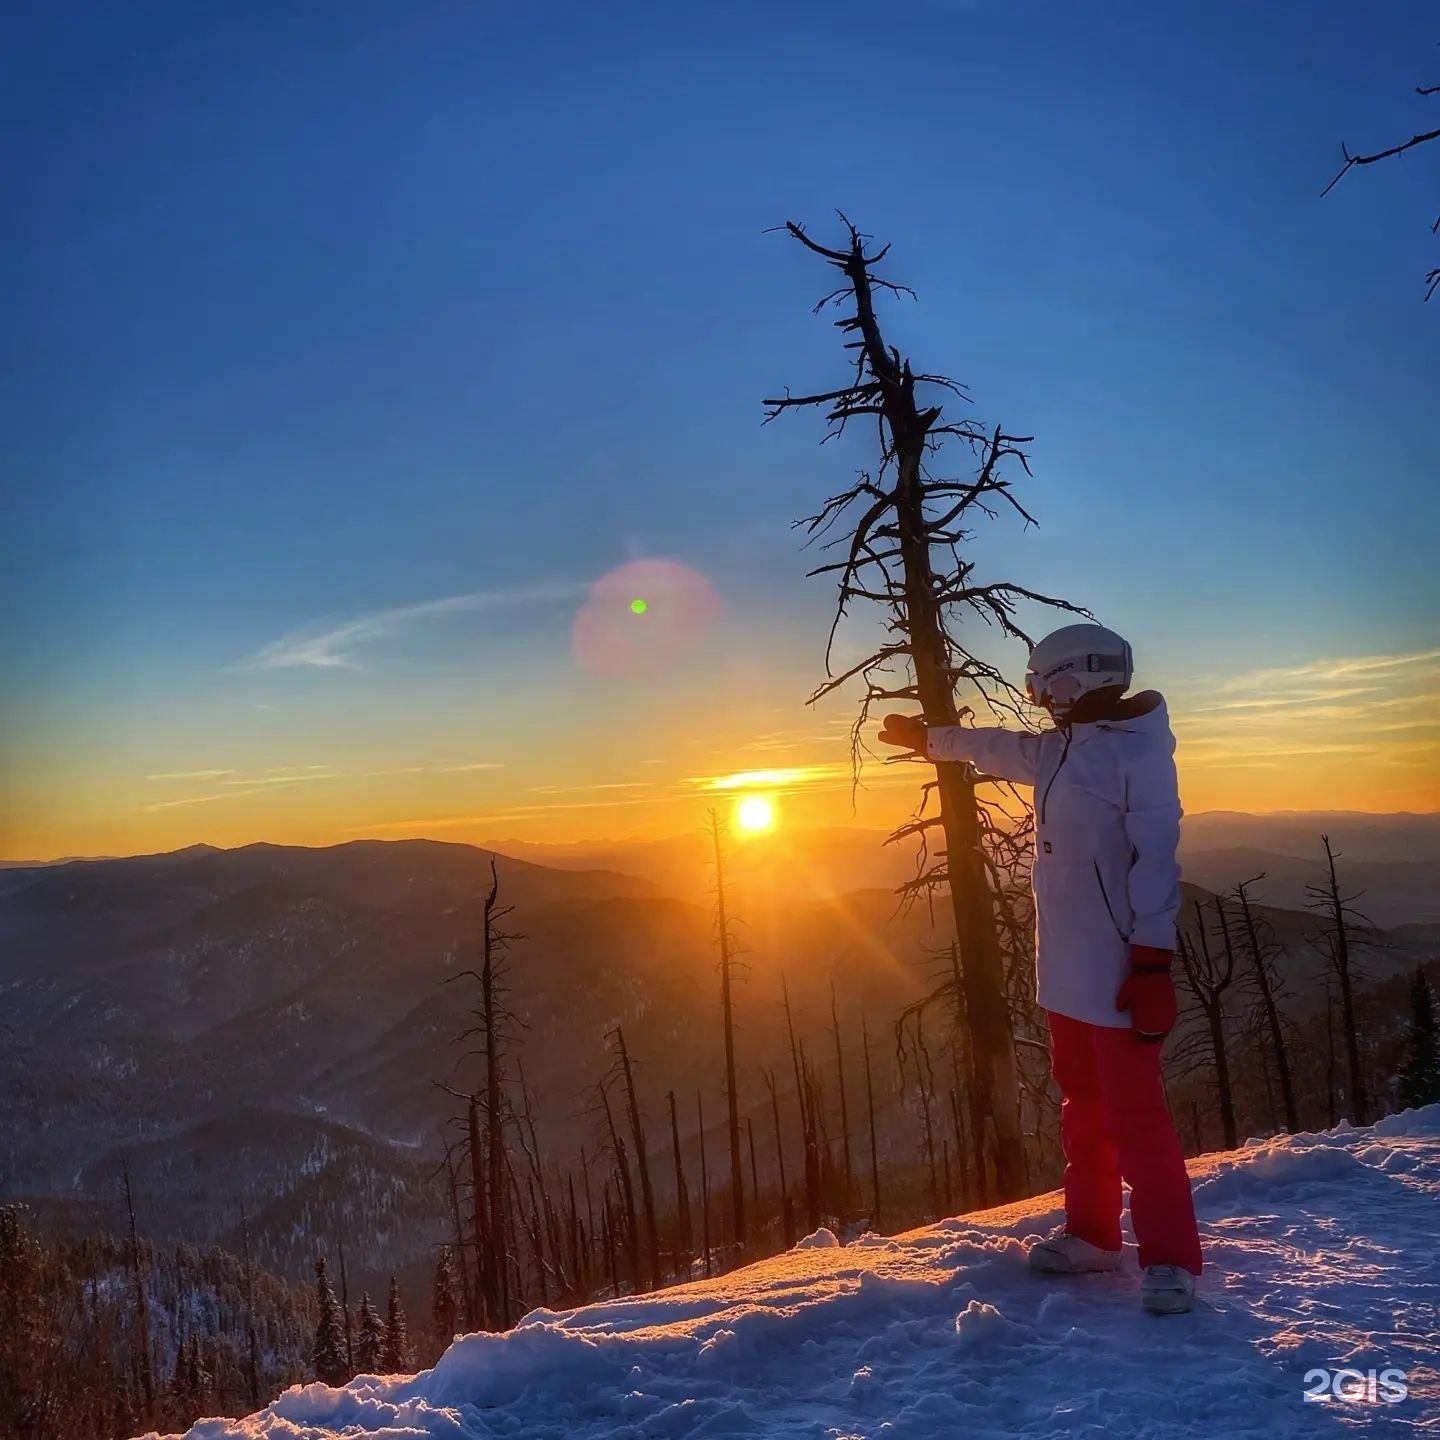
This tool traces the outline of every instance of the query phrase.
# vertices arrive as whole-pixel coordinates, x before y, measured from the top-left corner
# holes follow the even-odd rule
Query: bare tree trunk
[[[1248,881],[1236,886],[1235,894],[1240,906],[1242,923],[1251,960],[1256,987],[1261,999],[1263,1012],[1274,1050],[1286,1129],[1290,1133],[1297,1133],[1300,1127],[1283,1028],[1272,981],[1271,962],[1264,940],[1259,931],[1248,894],[1248,886],[1255,881]]]
[[[782,973],[782,997],[795,1082],[797,1101],[800,1108],[807,1214],[811,1234],[819,1227],[821,1208],[819,1156],[816,1144],[814,1122],[809,1102],[809,1088],[805,1078],[802,1059],[803,1049],[797,1042],[788,994],[788,985]]]
[[[743,1172],[741,1158],[736,1077],[732,988],[732,947],[727,918],[721,825],[717,812],[712,809],[709,816],[716,878],[717,915],[717,936],[720,959],[722,1014],[725,1058],[725,1080],[730,1166],[732,1217],[735,1244],[743,1249],[746,1237]]]
[[[865,1018],[862,1013],[862,1048],[867,1108],[873,1202],[872,1208],[871,1229],[880,1230],[882,1204],[873,1082],[868,1037],[868,1028]]]
[[[480,1328],[480,1322],[475,1310],[475,1298],[471,1280],[470,1266],[466,1262],[458,1184],[451,1148],[447,1145],[445,1153],[445,1161],[454,1237],[453,1246],[459,1274],[466,1327],[472,1331]]]
[[[854,598],[877,602],[887,609],[893,638],[839,677],[832,675],[813,697],[818,698],[858,675],[868,687],[855,737],[875,700],[918,701],[929,724],[954,725],[961,719],[953,687],[961,677],[990,699],[1013,705],[1018,694],[991,665],[959,643],[946,616],[961,606],[1015,639],[1029,640],[1012,619],[1017,600],[1073,608],[1012,584],[972,584],[971,565],[960,558],[957,547],[970,537],[961,517],[987,496],[1005,500],[1029,520],[999,469],[1005,460],[1024,461],[1021,438],[982,430],[971,422],[941,424],[941,407],[917,405],[916,384],[963,393],[945,377],[914,374],[908,361],[884,341],[873,304],[874,289],[901,290],[871,272],[887,251],[867,254],[861,232],[847,221],[849,246],[839,250],[818,245],[793,221],[785,227],[794,238],[839,270],[846,282],[826,300],[853,303],[854,311],[837,322],[855,358],[851,382],[834,391],[766,400],[768,419],[797,407],[822,407],[837,431],[854,418],[878,421],[882,460],[876,478],[866,473],[850,490],[831,499],[808,524],[812,535],[828,528],[854,501],[865,506],[850,535],[847,557],[812,573],[839,573],[838,621]],[[948,884],[955,935],[961,947],[977,1174],[987,1188],[993,1172],[995,1199],[1015,1199],[1025,1188],[1025,1164],[1014,1037],[1006,998],[1002,940],[984,854],[985,830],[972,767],[942,762],[935,767],[945,866],[922,877],[916,885]],[[926,455],[949,435],[983,457],[973,482],[931,478],[925,470]],[[935,570],[935,555],[954,556],[955,565],[942,575]],[[907,659],[914,683],[892,674]],[[928,819],[910,828],[917,834],[936,822]]]
[[[962,1080],[959,1067],[959,1052],[963,1039],[969,1032],[965,1011],[965,987],[961,970],[959,944],[952,940],[949,950],[955,1010],[955,1023],[951,1038],[952,1075],[957,1093],[965,1099],[964,1111],[969,1117],[969,1131],[973,1143],[967,1147],[961,1121],[961,1111],[957,1106],[954,1111],[958,1166],[966,1205],[981,1203],[986,1190],[982,1149],[975,1137],[980,1134],[981,1113],[977,1106],[968,1066],[966,1079]]]
[[[677,1218],[677,1242],[676,1273],[681,1274],[680,1261],[683,1256],[684,1273],[688,1279],[693,1250],[693,1243],[689,1195],[682,1159],[677,1117],[675,1092],[671,1089],[667,1096],[669,1111],[674,1164]]]
[[[633,1186],[625,1144],[616,1127],[608,1098],[607,1079],[603,1078],[597,1086],[619,1183],[619,1201],[625,1228],[627,1255],[636,1292],[642,1289],[640,1246]]]
[[[772,1111],[781,1195],[782,1231],[786,1249],[793,1247],[796,1238],[793,1206],[789,1191],[784,1154],[783,1133],[780,1118],[776,1082],[773,1070],[766,1070],[762,1072],[770,1096]]]
[[[480,1282],[480,1310],[479,1323],[487,1328],[498,1329],[498,1292],[493,1271],[494,1259],[487,1230],[489,1215],[487,1196],[487,1173],[477,1100],[472,1094],[468,1106],[469,1152],[472,1193],[472,1231]]]
[[[1334,852],[1328,835],[1321,835],[1327,862],[1327,882],[1323,888],[1312,887],[1311,893],[1328,914],[1332,929],[1330,938],[1333,966],[1339,981],[1349,1086],[1349,1117],[1355,1125],[1364,1125],[1368,1110],[1366,1091],[1360,1058],[1358,1030],[1352,980],[1352,956],[1350,940],[1349,901],[1340,893]]]
[[[628,1118],[635,1151],[644,1213],[646,1251],[650,1289],[659,1288],[660,1279],[659,1238],[647,1151],[630,1059],[622,1030],[617,1026],[615,1034],[626,1092]]]
[[[836,1073],[841,1122],[841,1133],[845,1191],[845,1204],[842,1213],[848,1217],[855,1202],[855,1191],[851,1149],[850,1128],[841,1037],[837,1006],[835,984],[832,976],[830,987],[832,1030],[834,1041]]]
[[[154,1410],[156,1398],[151,1347],[149,1309],[143,1275],[131,1184],[127,1158],[122,1158],[122,1175],[128,1222],[128,1253],[135,1312],[134,1359],[137,1397],[145,1409],[143,1418],[149,1419]]]
[[[1334,1129],[1338,1122],[1337,1099],[1337,1058],[1334,1023],[1334,1002],[1329,972],[1325,978],[1325,1023],[1326,1045],[1325,1070],[1326,1084],[1327,1126]]]
[[[699,1090],[697,1090],[697,1119],[700,1148],[702,1191],[702,1240],[704,1252],[704,1275],[710,1279],[712,1272],[708,1168],[703,1113],[703,1102]]]
[[[758,1174],[758,1169],[754,1139],[752,1120],[747,1116],[745,1126],[749,1154],[751,1177],[751,1196],[752,1200],[750,1218],[753,1231],[758,1231],[761,1225],[761,1219]]]
[[[611,1201],[611,1190],[610,1183],[607,1179],[604,1190],[604,1254],[611,1285],[612,1296],[618,1297],[621,1293],[617,1262],[613,1211]]]

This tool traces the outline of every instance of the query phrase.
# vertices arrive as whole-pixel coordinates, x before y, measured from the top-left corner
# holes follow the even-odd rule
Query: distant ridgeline
[[[505,1329],[528,1310],[662,1287],[782,1250],[807,1231],[901,1230],[981,1203],[954,1016],[958,953],[922,906],[899,907],[887,885],[802,897],[753,866],[728,870],[728,930],[718,932],[713,904],[659,894],[654,876],[623,874],[621,850],[588,869],[547,867],[470,848],[429,842],[366,842],[320,850],[271,846],[0,870],[0,1107],[0,1198],[24,1201],[0,1225],[0,1434],[27,1440],[104,1440],[133,1428],[180,1428],[198,1413],[243,1413],[296,1379],[343,1378],[389,1352],[426,1364],[457,1329]],[[1180,1022],[1165,1052],[1171,1106],[1191,1154],[1282,1130],[1315,1130],[1439,1098],[1433,992],[1440,928],[1430,920],[1372,928],[1340,858],[1290,856],[1285,882],[1308,908],[1277,907],[1256,865],[1255,836],[1228,824],[1207,862],[1215,888],[1183,887]],[[1030,980],[1028,902],[1020,905],[1006,979],[1024,1089],[1023,1144],[1032,1191],[1058,1183],[1057,1117]],[[1402,915],[1414,873],[1402,867],[1388,900]],[[724,1087],[731,1038],[736,1085]],[[405,1309],[424,1319],[406,1336]]]

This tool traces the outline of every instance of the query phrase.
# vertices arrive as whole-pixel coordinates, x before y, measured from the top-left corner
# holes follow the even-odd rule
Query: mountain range
[[[697,1089],[715,1121],[722,1114],[711,872],[700,836],[640,846],[479,848],[428,841],[362,841],[326,848],[257,845],[0,870],[0,1195],[103,1208],[117,1221],[123,1159],[144,1224],[165,1237],[233,1241],[241,1204],[264,1263],[298,1274],[314,1234],[352,1235],[357,1271],[377,1273],[423,1255],[446,1223],[433,1180],[454,1102],[442,1086],[468,1088],[473,1061],[457,1038],[466,1027],[492,855],[515,939],[507,954],[516,1039],[547,1151],[567,1157],[596,1138],[588,1093],[609,1063],[606,1033],[623,1024],[652,1124],[662,1123],[666,1090],[678,1090],[684,1135],[692,1135]],[[737,998],[740,1038],[758,1104],[757,1062],[784,1068],[782,976],[802,1035],[828,1047],[832,978],[844,1027],[866,1016],[879,1043],[900,1008],[923,992],[947,933],[922,905],[898,911],[892,887],[911,873],[913,858],[862,830],[733,845],[727,875],[744,968]],[[1199,817],[1187,827],[1186,870],[1208,891],[1268,871],[1255,896],[1286,949],[1287,980],[1299,1006],[1315,1000],[1314,918],[1293,906],[1318,875],[1316,818]],[[1365,886],[1394,931],[1367,955],[1377,979],[1434,954],[1436,817],[1397,817],[1395,826],[1324,816],[1349,880]]]

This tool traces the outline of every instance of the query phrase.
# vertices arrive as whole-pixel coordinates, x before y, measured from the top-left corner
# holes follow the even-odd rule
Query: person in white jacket
[[[979,774],[1034,787],[1036,834],[1032,884],[1035,896],[1037,997],[1048,1016],[1053,1074],[1062,1093],[1061,1134],[1065,1159],[1066,1225],[1057,1235],[1030,1248],[1030,1263],[1040,1271],[1072,1274],[1116,1269],[1121,1261],[1122,1178],[1131,1186],[1131,1216],[1144,1275],[1142,1298],[1148,1311],[1166,1313],[1189,1310],[1202,1261],[1189,1180],[1164,1093],[1159,1044],[1175,1023],[1176,1003],[1170,971],[1180,899],[1177,851],[1181,813],[1172,734],[1163,697],[1152,691],[1126,698],[1133,667],[1129,643],[1100,625],[1067,625],[1041,641],[1031,653],[1027,683],[1031,700],[1049,710],[1056,728],[1036,733],[989,727],[928,725],[921,717],[888,715],[879,738],[941,763],[970,763]]]

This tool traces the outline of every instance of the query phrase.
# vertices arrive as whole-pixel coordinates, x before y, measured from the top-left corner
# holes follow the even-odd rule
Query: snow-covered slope
[[[1133,1252],[1125,1274],[1055,1282],[1028,1274],[1021,1242],[1057,1221],[1055,1194],[890,1238],[870,1237],[840,1248],[825,1230],[790,1252],[712,1281],[563,1313],[536,1310],[511,1334],[461,1336],[432,1370],[413,1377],[361,1377],[339,1391],[319,1384],[293,1389],[252,1418],[198,1422],[188,1440],[441,1440],[776,1436],[841,1440],[995,1436],[1207,1437],[1376,1434],[1440,1435],[1440,1105],[1361,1128],[1269,1140],[1191,1163],[1208,1259],[1198,1309],[1186,1317],[1149,1318],[1140,1312]],[[1377,1397],[1307,1402],[1304,1391],[1330,1387],[1310,1370],[1362,1372],[1339,1388]],[[1386,1404],[1397,1383],[1385,1370],[1406,1371],[1407,1398]]]

